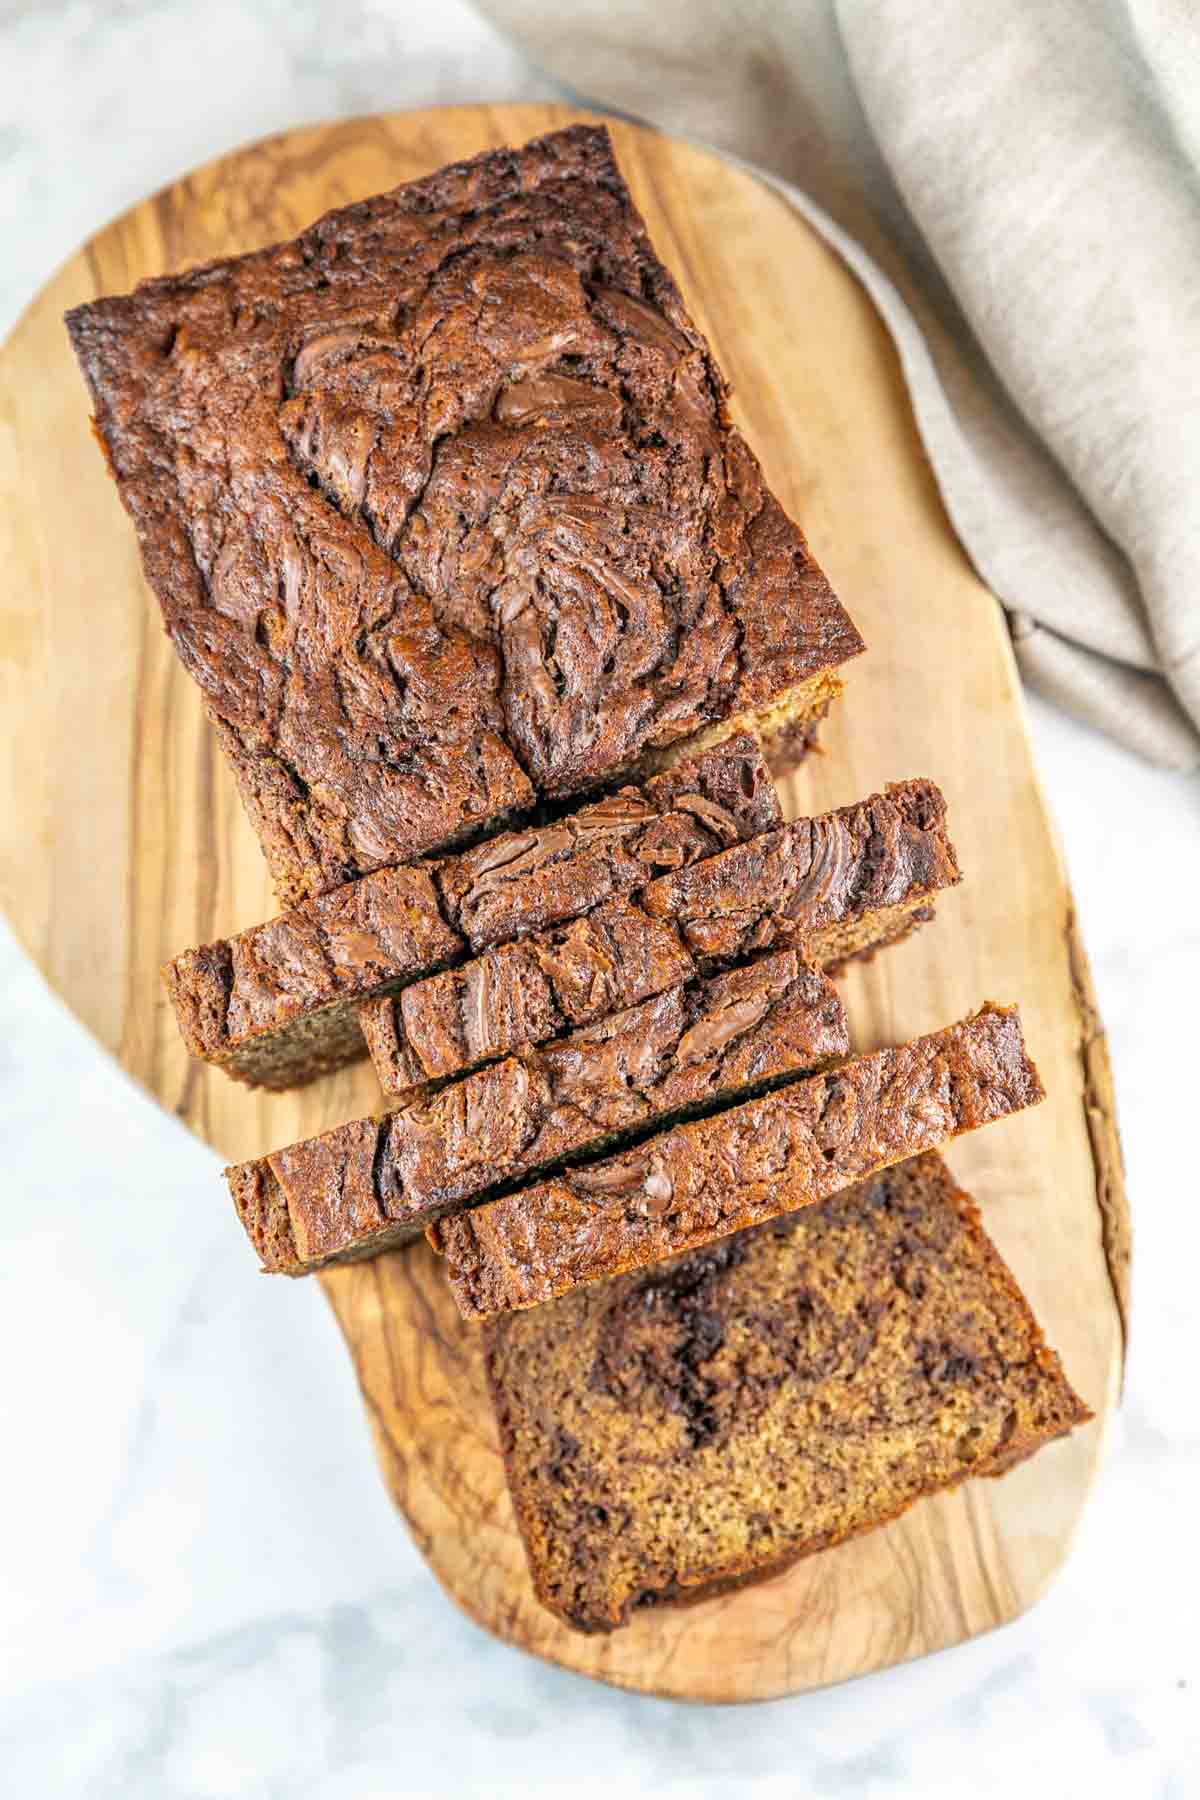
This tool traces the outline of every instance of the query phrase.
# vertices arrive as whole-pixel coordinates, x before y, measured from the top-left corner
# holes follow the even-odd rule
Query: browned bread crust
[[[829,970],[898,940],[933,916],[930,898],[960,880],[957,859],[945,829],[945,801],[934,783],[915,779],[849,807],[770,830],[652,882],[627,900],[582,916],[567,929],[530,936],[362,1006],[360,1024],[385,1093],[399,1098],[427,1081],[445,1078],[648,996],[697,966],[720,967],[747,954],[782,945],[803,946],[810,959]]]
[[[506,1059],[382,1118],[361,1120],[227,1171],[233,1199],[265,1270],[300,1275],[333,1260],[369,1255],[419,1233],[431,1220],[503,1183],[600,1151],[674,1117],[767,1087],[797,1072],[822,1067],[847,1052],[848,1038],[841,1004],[829,980],[788,950],[728,973],[679,986],[563,1040]]]
[[[467,851],[373,872],[234,937],[185,952],[163,968],[165,980],[188,1051],[250,1084],[280,1089],[298,1085],[366,1053],[355,1003],[509,939],[568,920],[598,904],[781,823],[779,801],[758,741],[740,732],[717,746],[543,825],[498,835]]]
[[[649,914],[673,921],[699,963],[723,963],[772,944],[825,939],[832,949],[820,957],[826,968],[860,953],[853,930],[858,919],[897,915],[961,880],[955,850],[946,833],[946,801],[934,782],[914,778],[831,814],[799,819],[737,845],[699,866],[666,874],[645,887],[640,903]]]
[[[884,1524],[921,1498],[973,1476],[996,1474],[1089,1418],[982,1225],[978,1211],[935,1154],[891,1168],[823,1203],[645,1271],[586,1287],[535,1311],[505,1316],[485,1329],[486,1362],[512,1496],[538,1600],[579,1631],[608,1631],[643,1607],[697,1599],[777,1573],[797,1559]]]
[[[537,1305],[593,1281],[647,1266],[781,1214],[819,1202],[880,1169],[1040,1101],[1045,1091],[1025,1049],[1018,1012],[989,1004],[964,1021],[904,1045],[851,1059],[831,1070],[699,1121],[680,1125],[629,1151],[586,1165],[430,1226],[429,1240],[443,1254],[460,1312],[477,1319]]]
[[[363,1003],[358,1010],[360,1026],[385,1095],[404,1098],[432,1080],[445,1080],[528,1045],[533,1045],[651,997],[697,973],[694,961],[671,922],[651,918],[631,899],[605,903],[569,923],[493,949],[473,961],[416,982],[398,994]]]
[[[801,748],[862,641],[728,416],[724,379],[648,239],[602,128],[577,126],[514,149],[497,150],[325,216],[292,242],[157,280],[72,310],[66,322],[94,402],[96,426],[176,650],[198,684],[285,903],[290,906],[386,865],[462,839],[548,795],[583,790],[688,737],[742,725],[758,709],[781,711]]]

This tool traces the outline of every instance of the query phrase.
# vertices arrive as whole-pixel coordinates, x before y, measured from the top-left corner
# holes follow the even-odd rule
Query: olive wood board
[[[612,123],[617,152],[655,243],[735,386],[734,409],[784,505],[798,518],[868,643],[823,734],[823,751],[784,784],[788,815],[847,803],[895,779],[924,774],[943,784],[966,879],[913,941],[851,971],[842,983],[857,1046],[867,1048],[932,1029],[990,999],[1018,1002],[1050,1097],[1043,1107],[959,1142],[950,1156],[1097,1421],[999,1481],[977,1481],[768,1582],[691,1606],[645,1612],[612,1636],[578,1636],[535,1604],[511,1510],[473,1332],[461,1324],[425,1244],[320,1277],[347,1340],[387,1484],[437,1578],[473,1619],[517,1647],[620,1687],[697,1700],[740,1701],[788,1695],[928,1653],[1007,1622],[1032,1604],[1062,1565],[1093,1479],[1121,1377],[1129,1230],[1107,1058],[1055,834],[1039,787],[1001,608],[973,573],[943,514],[888,336],[847,269],[774,190],[711,154],[626,123]],[[66,307],[182,265],[289,237],[324,211],[494,145],[517,142],[581,116],[564,106],[438,109],[300,129],[227,155],[132,209],[94,236],[43,289],[0,352],[0,738],[0,898],[20,939],[58,992],[144,1088],[229,1159],[245,1158],[377,1108],[380,1095],[366,1063],[287,1096],[257,1094],[185,1058],[159,978],[159,964],[183,948],[250,925],[276,911],[261,855],[187,677],[171,651],[141,578],[134,538],[89,431],[87,399],[60,320]]]

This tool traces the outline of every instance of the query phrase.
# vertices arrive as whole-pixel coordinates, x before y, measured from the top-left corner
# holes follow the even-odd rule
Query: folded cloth
[[[1153,761],[1178,770],[1200,767],[1200,80],[1200,25],[1184,0],[919,0],[476,0],[541,68],[580,95],[737,154],[769,176],[840,253],[869,292],[896,342],[921,434],[951,519],[975,567],[1008,608],[1017,660],[1031,684]]]

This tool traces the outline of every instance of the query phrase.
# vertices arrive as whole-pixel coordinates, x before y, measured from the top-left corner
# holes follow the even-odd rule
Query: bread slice
[[[684,984],[563,1040],[501,1061],[385,1117],[360,1120],[226,1172],[236,1208],[267,1272],[302,1275],[328,1262],[369,1256],[419,1234],[433,1219],[510,1179],[529,1176],[584,1153],[597,1154],[634,1134],[701,1108],[759,1091],[797,1072],[823,1067],[848,1050],[843,1009],[829,979],[786,950],[729,973]]]
[[[443,1254],[460,1312],[475,1320],[536,1305],[581,1286],[692,1250],[772,1217],[817,1203],[881,1169],[1045,1098],[1037,1071],[1027,1056],[1017,1010],[989,1005],[959,1023],[907,1044],[859,1057],[708,1118],[677,1126],[632,1150],[571,1170],[430,1226],[429,1241]]]
[[[540,826],[502,833],[460,853],[375,871],[236,936],[187,951],[164,966],[163,975],[188,1051],[248,1084],[280,1090],[300,1085],[366,1054],[356,1003],[511,940],[565,921],[782,822],[778,798],[757,738],[744,732]]]
[[[509,1315],[486,1328],[485,1355],[510,1488],[537,1598],[570,1626],[587,1633],[613,1630],[642,1608],[705,1595],[756,1578],[894,1519],[919,1499],[975,1475],[996,1475],[1089,1418],[982,1225],[978,1210],[934,1153],[884,1171],[822,1204],[726,1238],[657,1267],[585,1288],[531,1312]]]
[[[444,1082],[506,1055],[600,1020],[697,975],[696,963],[670,920],[649,917],[633,899],[607,902],[567,924],[498,947],[466,964],[420,980],[398,994],[367,1002],[359,1008],[359,1023],[383,1091],[391,1098],[407,1099],[431,1081]]]
[[[817,960],[830,972],[900,940],[933,917],[930,898],[961,881],[955,850],[946,833],[946,801],[934,782],[914,778],[830,814],[798,819],[738,844],[698,866],[663,875],[643,889],[639,903],[651,917],[671,920],[701,967],[719,966],[764,947],[802,942],[818,947]]]
[[[399,1099],[429,1080],[441,1080],[647,997],[697,967],[716,968],[766,948],[803,945],[810,959],[831,970],[898,940],[932,917],[931,897],[960,880],[956,854],[945,830],[945,799],[933,783],[914,779],[849,807],[767,831],[652,882],[621,903],[609,902],[562,928],[524,938],[360,1007],[359,1019],[384,1092]]]

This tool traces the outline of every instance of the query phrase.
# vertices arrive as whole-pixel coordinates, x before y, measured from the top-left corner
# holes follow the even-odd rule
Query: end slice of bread
[[[649,1269],[584,1288],[534,1311],[508,1315],[485,1328],[486,1360],[510,1487],[538,1600],[579,1631],[610,1631],[647,1606],[698,1599],[775,1573],[798,1559],[892,1520],[918,1500],[976,1475],[997,1475],[1090,1417],[1046,1343],[1014,1279],[984,1232],[978,1209],[934,1154],[885,1170],[830,1200]]]

